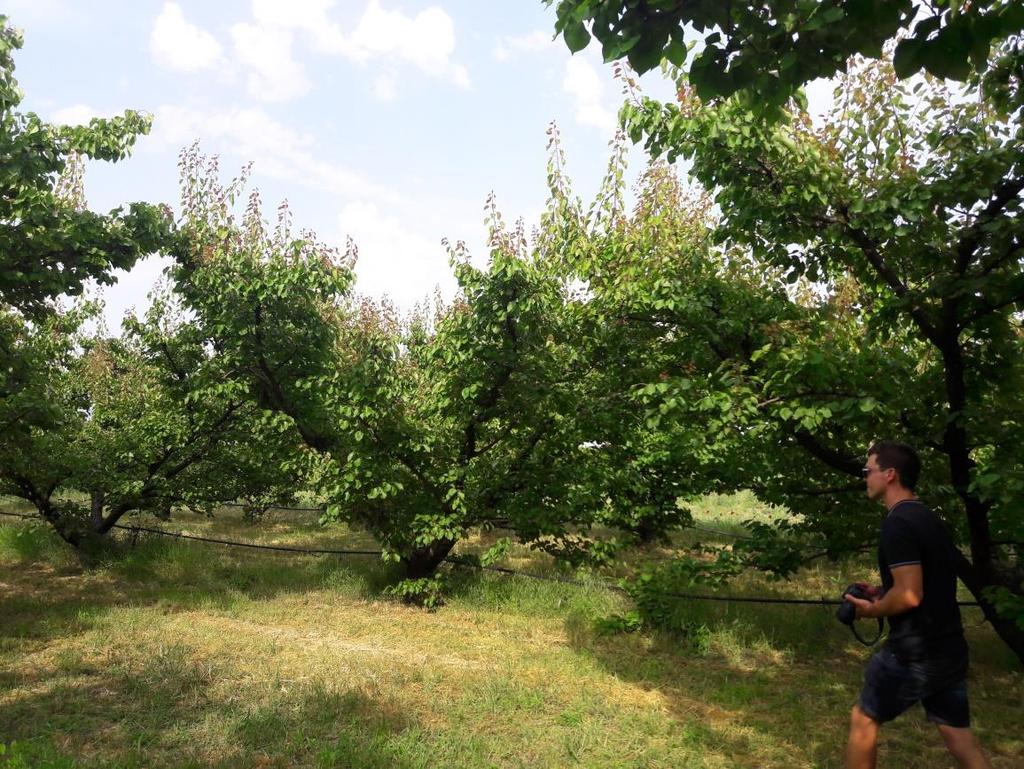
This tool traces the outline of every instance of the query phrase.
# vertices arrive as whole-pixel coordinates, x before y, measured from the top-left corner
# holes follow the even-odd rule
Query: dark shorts
[[[891,650],[884,648],[872,656],[865,671],[865,679],[859,702],[861,710],[880,723],[891,721],[920,700],[928,719],[937,724],[965,728],[970,724],[966,682],[967,658],[916,662],[901,662]]]

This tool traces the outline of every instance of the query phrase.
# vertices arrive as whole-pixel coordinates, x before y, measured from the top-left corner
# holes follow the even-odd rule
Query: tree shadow
[[[255,766],[268,768],[297,766],[397,769],[409,766],[401,735],[419,729],[394,703],[376,700],[357,690],[341,690],[320,683],[268,688],[225,687],[218,670],[183,646],[171,644],[143,662],[123,661],[104,666],[66,663],[60,675],[9,696],[0,712],[0,731],[5,742],[17,742],[12,752],[28,766],[224,767]]]
[[[62,557],[22,562],[0,562],[0,660],[7,645],[44,643],[52,639],[87,632],[106,611],[122,607],[162,606],[168,611],[185,611],[201,608],[226,611],[244,601],[266,601],[282,595],[322,591],[357,600],[386,600],[382,592],[393,576],[386,564],[371,556],[310,556],[272,551],[251,551],[148,537],[125,549],[95,569],[70,564]]]
[[[566,621],[567,635],[573,648],[616,677],[658,693],[682,729],[697,729],[706,744],[726,757],[730,767],[841,767],[850,710],[860,691],[864,666],[871,651],[855,645],[840,626],[823,634],[811,631],[806,642],[776,628],[763,611],[742,612],[745,623],[722,617],[693,625],[689,633],[611,632],[589,618],[571,615]],[[879,765],[947,766],[952,763],[933,727],[918,708],[900,717],[898,726],[883,730]],[[1012,723],[1015,718],[1006,708],[972,695],[972,711],[984,713],[989,724],[987,748],[995,754],[994,766],[1005,767],[1024,765],[1015,749],[1000,755],[997,746],[1019,744]]]

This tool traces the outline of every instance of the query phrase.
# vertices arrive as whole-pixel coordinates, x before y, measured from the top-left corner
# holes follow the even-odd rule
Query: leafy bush
[[[40,561],[55,553],[59,548],[59,544],[48,526],[40,521],[32,521],[24,524],[6,525],[0,526],[0,559],[17,561],[23,563],[31,563]]]
[[[45,749],[41,752],[35,750],[30,746],[16,741],[9,744],[0,743],[0,760],[4,769],[72,769],[77,765],[72,758],[56,756],[52,751]]]
[[[633,581],[627,584],[627,591],[636,604],[638,620],[649,627],[687,634],[694,628],[694,621],[690,611],[691,603],[678,597],[704,587],[720,585],[726,580],[739,572],[740,564],[732,558],[729,552],[722,550],[714,562],[692,557],[681,557],[658,565],[642,573]]]

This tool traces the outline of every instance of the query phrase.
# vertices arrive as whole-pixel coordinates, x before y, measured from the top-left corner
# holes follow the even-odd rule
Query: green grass
[[[630,610],[627,600],[591,579],[587,587],[468,572],[454,574],[448,603],[433,613],[411,608],[381,595],[386,573],[375,558],[302,557],[143,537],[119,559],[85,573],[49,530],[0,520],[0,738],[10,767],[613,767],[838,767],[848,715],[867,655],[824,609],[685,602],[678,608],[688,633],[603,632],[599,620]],[[998,767],[1024,766],[1022,671],[975,612],[965,614],[972,655],[971,695],[977,731]],[[271,543],[360,548],[373,544],[363,533],[318,525],[313,514],[272,517],[254,528],[228,512],[211,519],[182,515],[158,525],[202,535]],[[884,733],[881,766],[949,766],[934,730],[917,711]],[[729,591],[831,596],[845,583],[870,573],[869,562],[841,566],[815,565],[790,585],[747,574]],[[744,501],[711,499],[700,512],[700,521],[718,526]],[[507,563],[537,573],[558,573],[548,559],[516,548]],[[665,555],[657,548],[639,554],[648,559]]]

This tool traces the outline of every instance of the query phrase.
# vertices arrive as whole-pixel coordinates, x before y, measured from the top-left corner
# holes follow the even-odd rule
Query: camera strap
[[[857,630],[856,623],[850,623],[849,627],[855,638],[864,646],[870,647],[878,643],[883,633],[884,624],[882,618],[877,618],[878,627],[878,631],[874,638],[869,641],[864,639]]]

